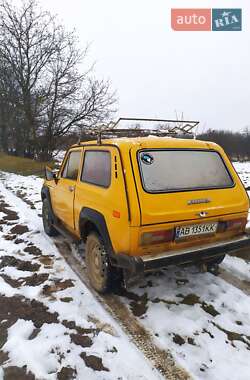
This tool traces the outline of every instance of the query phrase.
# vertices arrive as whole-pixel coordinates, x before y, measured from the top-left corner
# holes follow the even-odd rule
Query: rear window
[[[234,183],[220,155],[215,151],[181,150],[156,150],[148,151],[139,152],[138,157],[140,170],[144,189],[149,192],[165,192],[186,191],[190,190],[223,188],[232,187]]]
[[[110,152],[104,151],[86,151],[85,154],[82,176],[81,181],[85,182],[99,186],[105,187],[109,187],[111,182],[111,157]]]

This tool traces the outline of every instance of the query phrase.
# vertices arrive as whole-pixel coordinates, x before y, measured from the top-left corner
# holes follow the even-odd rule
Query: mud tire
[[[58,235],[58,232],[53,225],[52,220],[53,222],[53,219],[50,208],[49,201],[45,198],[43,201],[42,211],[42,215],[43,223],[44,230],[48,236],[54,236]]]
[[[217,265],[221,264],[225,257],[225,255],[222,255],[208,262],[208,265]]]
[[[95,232],[91,232],[87,237],[85,251],[85,260],[87,272],[88,277],[91,285],[97,292],[102,294],[106,293],[111,290],[112,281],[113,277],[112,269],[109,262],[108,258],[108,254],[106,250],[103,242],[99,234]]]

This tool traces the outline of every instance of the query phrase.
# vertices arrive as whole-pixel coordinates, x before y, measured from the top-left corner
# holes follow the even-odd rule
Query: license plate
[[[176,240],[187,237],[201,235],[212,234],[216,233],[218,225],[217,221],[216,223],[197,224],[185,226],[181,226],[176,228],[175,238]]]

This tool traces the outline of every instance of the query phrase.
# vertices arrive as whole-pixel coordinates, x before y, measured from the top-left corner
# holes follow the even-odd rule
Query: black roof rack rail
[[[199,121],[173,120],[164,119],[144,118],[119,118],[116,122],[112,122],[102,129],[91,132],[91,134],[97,136],[97,143],[101,144],[103,138],[116,137],[145,137],[151,135],[160,137],[164,137],[168,136],[171,137],[181,135],[187,135],[195,137],[194,129],[199,125]],[[137,124],[134,128],[125,128],[123,129],[115,127],[122,121],[141,122],[155,122],[159,123],[156,129],[144,129],[136,128]],[[162,123],[166,123],[166,126],[161,125]]]

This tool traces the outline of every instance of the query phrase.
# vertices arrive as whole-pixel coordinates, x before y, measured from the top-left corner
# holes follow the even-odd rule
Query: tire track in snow
[[[86,275],[86,271],[77,255],[74,254],[68,242],[65,243],[62,239],[58,239],[57,247],[64,258],[80,279],[88,288],[105,308],[120,325],[134,343],[142,352],[145,356],[162,375],[168,380],[186,380],[191,379],[190,375],[182,368],[177,365],[170,351],[165,351],[159,348],[153,341],[151,333],[146,330],[130,312],[126,305],[120,301],[119,297],[112,294],[104,295],[99,295],[91,288]]]
[[[99,300],[120,324],[122,323],[124,329],[131,338],[136,344],[141,349],[145,350],[145,356],[149,355],[151,361],[158,359],[158,362],[155,362],[155,365],[159,370],[163,369],[161,367],[163,361],[161,356],[152,349],[152,347],[148,346],[148,343],[144,344],[145,338],[148,333],[144,326],[143,328],[146,333],[140,334],[139,330],[136,327],[134,331],[134,327],[133,323],[131,327],[131,313],[128,307],[120,301],[119,297],[115,296],[109,297],[108,300],[106,295],[106,299],[102,300],[103,299]],[[227,271],[223,269],[219,278],[220,278],[232,286],[241,290],[247,295],[249,295],[245,285],[243,282]],[[177,374],[170,371],[168,373],[163,371],[162,373],[169,378],[178,379]],[[63,256],[66,250],[67,253],[67,243],[65,247],[61,247],[61,252]],[[83,269],[83,277],[86,285],[87,280]],[[68,252],[69,259],[72,259],[72,253]],[[78,263],[81,269],[82,271],[82,263]],[[141,324],[135,319],[135,320],[139,325],[141,329]],[[64,244],[63,239],[58,243]],[[171,363],[168,367],[168,372],[171,365]],[[133,329],[130,333],[128,329]],[[98,298],[97,294],[94,296]],[[127,323],[130,326],[126,326]],[[73,264],[70,265],[72,268]],[[137,343],[135,342],[137,339]],[[125,326],[124,324],[125,319]]]
[[[170,351],[160,349],[153,341],[151,333],[146,330],[131,313],[126,305],[123,304],[117,296],[113,295],[100,296],[92,290],[88,282],[85,270],[76,255],[72,251],[68,243],[66,243],[62,237],[57,239],[51,239],[54,243],[57,242],[56,246],[59,253],[63,256],[65,260],[81,281],[89,290],[95,298],[116,321],[135,346],[140,350],[155,369],[159,371],[164,378],[170,380],[186,380],[191,379],[190,375],[183,369],[177,365]],[[14,205],[11,204],[12,207],[19,207],[16,204],[22,205],[22,210],[26,209],[25,215],[27,219],[34,220],[34,216],[35,210],[31,209],[29,204],[27,204],[17,192],[17,194],[9,187],[8,189],[3,185],[13,200]],[[36,234],[39,230],[40,218],[37,216],[35,227]],[[50,238],[46,235],[42,233],[43,237],[50,240]]]
[[[28,226],[29,228],[28,232],[29,238],[33,241],[41,239],[47,241],[47,246],[57,251],[57,255],[61,256],[55,245],[53,240],[48,237],[44,232],[41,232],[41,221],[36,212],[29,207],[23,200],[18,198],[13,192],[5,188],[0,182],[0,192],[2,195],[2,199],[8,200],[9,207],[13,210],[17,211],[21,217],[21,222],[23,226]],[[145,370],[145,377],[143,371],[140,375],[139,378],[144,379],[151,379],[151,378],[160,380],[162,378],[161,374],[152,367],[150,362],[143,357],[139,351],[133,344],[131,341],[131,354],[138,353],[138,358],[140,363],[141,368],[150,369],[150,378]],[[109,326],[106,322],[105,326],[97,318],[95,321],[93,317],[93,324],[98,325],[98,329],[102,330],[103,326],[109,328]],[[124,340],[128,342],[126,337],[122,334],[119,327],[116,323],[114,326],[119,333],[119,337]],[[71,272],[74,278],[76,277],[73,273],[74,271],[66,264],[67,268],[67,272]],[[136,369],[137,374],[136,378],[138,378],[138,374],[138,369]],[[129,375],[128,373],[128,379],[133,379]],[[85,283],[83,288],[87,289],[86,288]],[[100,301],[97,300],[97,303],[100,304]],[[104,328],[103,331],[105,333],[106,330]],[[82,284],[84,282],[80,280]],[[106,314],[105,310],[103,314]],[[110,326],[110,329],[114,325]],[[142,362],[144,366],[141,366]],[[93,305],[95,303],[92,301]],[[96,299],[96,297],[92,296]],[[32,300],[32,294],[31,297]]]
[[[229,284],[237,288],[247,295],[248,297],[250,294],[250,284],[245,281],[240,279],[232,274],[232,272],[220,267],[219,276],[219,277],[225,281]],[[27,197],[19,190],[15,191],[16,190],[11,187],[6,184],[8,183],[4,183],[5,188],[15,195],[15,196],[19,198],[24,202],[25,202],[28,207],[29,208],[34,209],[34,205],[32,208],[32,203],[29,201],[27,201]],[[248,259],[249,261],[249,252],[247,256],[246,253],[246,249],[242,249],[243,256],[240,255],[241,251],[239,251],[235,256],[240,257],[245,261]],[[6,182],[6,178],[4,177],[4,178]],[[246,257],[246,260],[245,259],[244,257]]]

